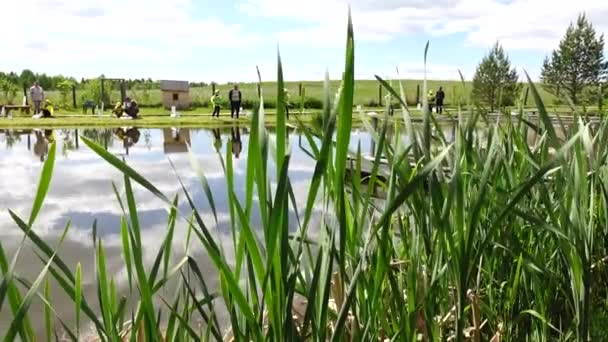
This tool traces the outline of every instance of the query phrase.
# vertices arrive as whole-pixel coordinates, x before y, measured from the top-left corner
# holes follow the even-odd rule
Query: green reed
[[[232,243],[227,250],[213,228],[218,223],[214,196],[194,153],[190,155],[208,203],[198,208],[180,178],[182,197],[169,197],[124,162],[84,136],[86,146],[124,174],[124,189],[113,186],[123,214],[120,231],[129,288],[137,300],[132,310],[125,294],[117,293],[114,276],[107,271],[103,240],[93,231],[97,299],[83,296],[82,266],[67,265],[57,254],[62,244],[53,249],[33,230],[50,184],[55,157],[54,144],[42,171],[39,187],[28,223],[10,210],[11,217],[25,237],[10,260],[0,244],[0,310],[10,310],[13,318],[8,331],[0,333],[6,340],[35,340],[29,309],[36,297],[45,305],[44,320],[47,342],[64,333],[72,341],[91,333],[80,328],[83,320],[91,321],[98,341],[230,340],[311,341],[429,340],[516,341],[588,340],[596,336],[606,336],[605,327],[595,322],[594,317],[607,317],[608,175],[608,124],[590,125],[576,115],[569,126],[560,121],[558,130],[548,114],[533,83],[528,82],[541,116],[536,124],[521,109],[517,116],[505,115],[493,123],[486,115],[463,104],[457,116],[454,142],[446,140],[437,118],[427,110],[422,131],[413,128],[404,97],[404,88],[378,78],[391,97],[402,105],[403,120],[384,117],[377,132],[363,115],[362,119],[377,145],[369,176],[362,177],[363,157],[360,147],[354,152],[349,147],[353,113],[355,50],[353,29],[349,17],[343,82],[334,95],[326,79],[324,110],[316,127],[299,126],[310,146],[315,166],[304,205],[297,205],[289,173],[290,159],[285,109],[277,108],[276,135],[270,136],[264,125],[264,94],[259,92],[259,109],[253,113],[246,171],[244,202],[236,196],[231,146],[217,153],[225,174]],[[168,210],[166,234],[152,265],[146,265],[133,183],[139,184],[164,202]],[[185,257],[175,262],[171,259],[175,229],[180,219],[185,219],[188,236],[186,246],[200,244],[213,266],[220,284],[214,289],[187,247]],[[44,267],[33,283],[21,277],[15,266],[26,241],[30,242]],[[74,318],[57,316],[52,299],[59,290],[74,302]],[[284,85],[281,60],[278,56],[277,97],[281,103]],[[376,187],[383,189],[384,199],[374,198]],[[530,146],[528,134],[534,131],[539,137]],[[255,227],[252,217],[256,210],[262,224]],[[389,168],[388,175],[380,171],[384,158]],[[213,212],[212,220],[203,219],[203,210]],[[51,280],[58,284],[52,296],[49,284]],[[408,143],[400,138],[402,129],[410,138]],[[189,210],[179,211],[179,203],[187,203]],[[219,320],[221,310],[227,312],[227,320]],[[386,133],[392,128],[395,133],[392,138]],[[67,224],[61,242],[70,230]],[[90,308],[97,301],[99,311]]]

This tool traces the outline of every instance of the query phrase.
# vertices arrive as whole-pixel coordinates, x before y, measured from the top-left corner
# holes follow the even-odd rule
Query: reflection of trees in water
[[[152,148],[152,138],[151,133],[149,129],[147,129],[143,131],[144,143],[148,150],[151,150]]]
[[[113,134],[112,129],[83,129],[82,135],[98,144],[98,145],[103,146],[107,149],[113,145],[113,141],[112,136]]]
[[[5,138],[6,142],[6,147],[10,149],[11,148],[13,147],[16,143],[21,141],[21,137],[19,134],[15,134],[12,130],[5,130],[4,133]]]
[[[77,149],[76,143],[77,135],[78,134],[76,131],[65,129],[61,129],[59,133],[60,136],[62,141],[62,153],[64,157],[67,157],[68,153],[68,151],[73,151]]]

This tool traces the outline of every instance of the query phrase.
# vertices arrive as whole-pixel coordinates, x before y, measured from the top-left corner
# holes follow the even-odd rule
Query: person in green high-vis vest
[[[220,91],[218,90],[217,89],[214,95],[215,96],[212,96],[210,100],[212,105],[214,109],[212,115],[212,117],[216,117],[215,116],[219,117],[220,115],[221,104],[222,100],[220,95]]]

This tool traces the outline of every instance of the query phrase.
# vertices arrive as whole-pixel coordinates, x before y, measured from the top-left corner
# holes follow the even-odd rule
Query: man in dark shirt
[[[231,104],[231,117],[235,117],[234,116],[236,112],[236,117],[238,120],[239,116],[242,99],[242,94],[240,90],[238,89],[238,85],[235,84],[233,89],[230,90],[228,97]]]
[[[132,118],[134,119],[138,118],[139,108],[137,102],[129,97],[128,96],[125,100],[124,108],[124,112]]]
[[[445,93],[442,88],[441,86],[436,94],[436,113],[441,114],[443,113],[444,101],[445,97]]]

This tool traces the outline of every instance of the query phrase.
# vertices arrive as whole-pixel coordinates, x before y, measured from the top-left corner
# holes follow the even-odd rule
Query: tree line
[[[597,105],[601,111],[603,100],[606,94],[605,84],[607,79],[608,65],[603,56],[604,40],[603,34],[598,34],[592,24],[582,13],[575,22],[570,24],[558,46],[543,62],[541,70],[541,81],[543,88],[556,97],[558,104],[571,104],[584,106]],[[512,66],[508,56],[498,41],[479,64],[474,75],[472,96],[474,101],[478,106],[487,107],[492,111],[498,108],[514,105],[521,93],[523,84],[519,82],[520,76]]]

